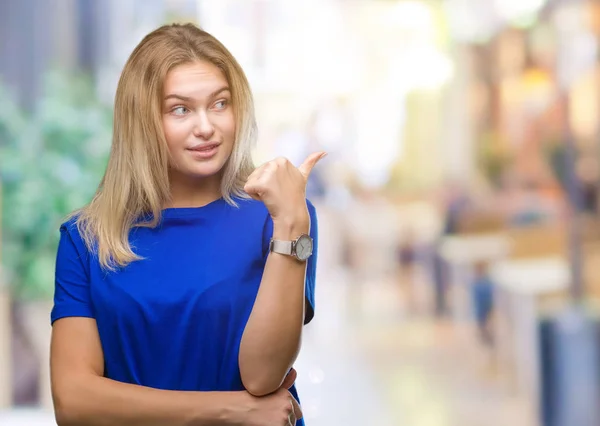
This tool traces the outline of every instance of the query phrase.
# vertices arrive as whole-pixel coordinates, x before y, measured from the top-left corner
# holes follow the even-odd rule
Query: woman
[[[305,200],[305,187],[311,169],[325,153],[313,153],[298,169],[282,158],[253,169],[250,152],[256,133],[251,91],[241,68],[225,47],[210,35],[190,24],[163,26],[144,38],[126,63],[118,85],[115,102],[113,142],[106,173],[93,200],[62,225],[57,260],[51,355],[52,389],[58,425],[240,425],[257,426],[304,425],[294,386],[295,371],[291,368],[299,351],[302,327],[313,317],[317,231],[314,207]]]

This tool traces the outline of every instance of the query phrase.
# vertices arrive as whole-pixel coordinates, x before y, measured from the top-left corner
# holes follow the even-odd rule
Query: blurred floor
[[[299,385],[303,393],[311,396],[304,401],[308,423],[315,426],[338,424],[357,425],[396,426],[538,426],[528,418],[525,402],[514,393],[505,375],[495,368],[492,354],[478,342],[476,332],[470,323],[455,324],[447,320],[435,320],[431,313],[431,284],[426,270],[413,269],[400,277],[394,272],[352,272],[334,268],[321,268],[317,298],[318,319],[306,330],[303,351],[298,367],[300,375]],[[320,232],[335,232],[336,221],[321,209]],[[326,242],[321,249],[321,265],[335,265],[335,253],[330,253]],[[386,224],[373,219],[366,226],[371,229],[371,235],[381,235],[375,228]],[[381,258],[386,255],[372,251],[363,255]],[[324,241],[337,241],[336,235],[327,234]],[[363,264],[373,264],[367,260]]]
[[[356,333],[361,336],[365,362],[372,366],[378,384],[383,390],[386,405],[392,410],[395,425],[428,426],[534,426],[526,418],[526,411],[522,401],[512,395],[502,376],[495,371],[489,355],[478,347],[474,337],[475,331],[466,325],[458,327],[448,323],[436,323],[424,318],[396,323],[384,320],[361,327]]]
[[[296,365],[299,375],[298,383],[307,423],[312,426],[330,426],[334,425],[369,426],[535,426],[525,420],[525,411],[521,401],[513,395],[501,375],[492,368],[491,359],[475,340],[475,333],[468,324],[460,325],[434,320],[427,312],[427,279],[424,273],[415,273],[401,279],[393,274],[366,274],[366,279],[335,266],[334,239],[335,228],[327,213],[321,210],[320,225],[322,240],[316,318],[305,330],[302,354]],[[0,414],[0,426],[41,426],[54,424],[52,415],[34,410],[16,410]]]
[[[371,293],[372,305],[363,297],[352,298],[356,317],[343,323],[338,319],[328,318],[328,324],[317,331],[312,329],[305,334],[303,354],[297,366],[300,372],[299,388],[307,397],[303,400],[308,423],[315,426],[343,425],[409,426],[534,426],[525,420],[526,412],[520,400],[511,394],[510,389],[493,369],[489,356],[475,345],[472,327],[433,322],[431,319],[400,318],[398,312],[389,309],[399,294],[394,283],[371,283],[373,287],[360,293]],[[343,282],[331,283],[320,294],[320,305],[329,307],[340,304],[347,292],[359,292],[358,287],[350,288]],[[331,312],[324,314],[322,310],[320,316],[330,317]],[[324,324],[327,318],[320,318],[319,324]]]

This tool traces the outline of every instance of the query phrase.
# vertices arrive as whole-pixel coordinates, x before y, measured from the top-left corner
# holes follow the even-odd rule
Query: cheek
[[[183,143],[186,133],[185,126],[181,123],[177,123],[172,120],[166,119],[163,122],[164,135],[169,148],[173,148]]]
[[[226,118],[222,124],[223,133],[229,144],[233,144],[234,140],[235,140],[236,122],[233,113]]]

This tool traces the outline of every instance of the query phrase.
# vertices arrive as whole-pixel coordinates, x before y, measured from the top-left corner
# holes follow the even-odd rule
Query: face
[[[164,132],[171,158],[170,165],[170,175],[179,178],[214,178],[219,176],[232,151],[235,137],[235,121],[228,82],[221,70],[211,63],[202,61],[175,67],[167,75],[164,85],[162,116]]]

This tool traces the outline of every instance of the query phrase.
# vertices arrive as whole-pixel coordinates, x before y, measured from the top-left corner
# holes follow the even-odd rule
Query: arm
[[[242,378],[246,389],[254,395],[264,395],[272,392],[280,387],[287,373],[293,364],[300,350],[305,308],[305,273],[306,265],[288,256],[272,253],[268,256],[257,297],[241,341],[239,361]],[[308,225],[299,225],[285,228],[274,226],[273,237],[282,240],[292,240],[302,233],[308,233]]]
[[[61,426],[97,426],[174,425],[228,425],[241,424],[234,421],[235,409],[246,392],[190,392],[166,391],[117,382],[103,377],[104,373],[104,362],[95,319],[73,317],[57,320],[53,327],[51,350],[51,365],[52,391],[57,423]]]
[[[313,206],[309,204],[308,210],[304,192],[307,178],[311,168],[322,156],[311,156],[300,169],[295,169],[289,162],[280,159],[267,164],[255,172],[249,179],[246,190],[249,194],[265,203],[273,219],[272,235],[266,235],[267,239],[293,240],[301,234],[310,232],[316,249],[306,265],[291,257],[274,253],[268,255],[260,287],[251,313],[242,337],[239,356],[240,371],[245,388],[252,394],[257,396],[269,394],[279,388],[289,370],[295,361],[301,346],[301,335],[304,322],[312,317],[312,306],[305,306],[306,299],[312,299],[314,281],[317,238],[317,221]],[[289,176],[298,177],[291,183]],[[309,163],[308,171],[302,167]],[[278,206],[286,206],[285,210],[279,209]],[[293,187],[303,186],[300,191]]]
[[[88,255],[84,244],[75,231],[69,232],[68,227],[63,225],[57,255],[54,306],[52,312],[51,374],[53,398],[57,423],[61,426],[129,426],[178,425],[203,426],[214,425],[267,426],[285,424],[292,409],[290,402],[291,394],[285,389],[280,389],[267,397],[257,398],[246,392],[197,392],[167,391],[118,382],[104,377],[104,358],[90,296],[89,285]],[[293,408],[297,418],[301,416],[301,412],[295,400]]]

